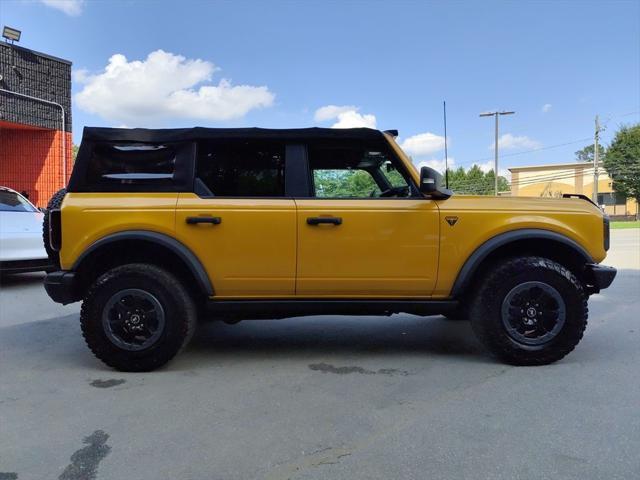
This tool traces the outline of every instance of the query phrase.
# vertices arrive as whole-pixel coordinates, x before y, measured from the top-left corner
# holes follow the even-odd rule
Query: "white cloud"
[[[347,105],[343,106],[327,105],[316,110],[314,117],[315,121],[322,122],[332,120],[338,120],[330,128],[354,128],[365,127],[375,129],[377,122],[375,115],[371,114],[361,114],[358,112],[359,108],[354,106]]]
[[[399,143],[401,147],[409,156],[420,157],[427,156],[444,149],[445,140],[444,137],[429,132],[425,132],[409,137]]]
[[[547,103],[543,105],[541,109],[543,113],[548,113],[551,109],[553,104]]]
[[[432,168],[443,174],[444,174],[445,170],[445,159],[431,158],[433,159],[415,161],[413,162],[419,171],[423,166],[427,166]],[[455,163],[455,159],[449,156],[448,161],[448,168],[451,170],[456,168]]]
[[[515,136],[509,133],[499,136],[499,149],[533,149],[538,148],[542,145],[538,141],[531,139],[526,136]],[[492,143],[488,148],[491,150],[494,150],[495,144]]]
[[[314,115],[314,120],[318,122],[322,122],[338,118],[339,115],[350,111],[357,111],[358,107],[350,105],[341,106],[333,105],[328,105],[317,109]]]
[[[193,119],[211,121],[223,121],[242,117],[251,110],[272,106],[275,96],[266,86],[232,85],[230,81],[223,78],[216,84],[206,84],[218,69],[213,63],[199,59],[190,59],[161,50],[152,51],[144,60],[128,61],[124,55],[116,54],[111,57],[102,73],[91,74],[84,70],[76,70],[73,79],[84,86],[75,97],[78,106],[83,110],[115,123],[125,123],[132,126],[148,126],[161,124],[173,119]]]
[[[40,0],[42,4],[60,11],[70,16],[77,16],[81,14],[86,0]]]

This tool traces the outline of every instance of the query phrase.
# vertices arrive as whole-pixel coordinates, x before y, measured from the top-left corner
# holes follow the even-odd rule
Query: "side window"
[[[98,144],[94,146],[88,165],[86,181],[89,185],[102,186],[157,185],[172,185],[176,166],[177,146],[170,144],[121,144]]]
[[[256,141],[214,141],[199,142],[198,147],[196,175],[198,183],[205,185],[206,195],[226,197],[281,197],[285,195],[285,144],[278,142]]]
[[[406,197],[411,196],[411,189],[408,182],[396,168],[391,157],[387,154],[382,146],[354,144],[336,146],[310,145],[308,149],[309,155],[309,163],[312,174],[314,196],[318,198],[372,198],[387,197],[391,198]]]
[[[359,198],[373,196],[380,193],[380,189],[373,178],[370,173],[365,170],[355,169],[313,169],[313,177],[315,189],[315,196],[319,198]]]

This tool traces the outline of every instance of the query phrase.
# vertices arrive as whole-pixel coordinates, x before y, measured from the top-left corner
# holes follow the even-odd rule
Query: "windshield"
[[[14,192],[8,191],[0,190],[0,211],[7,212],[36,212],[37,210],[25,199],[21,196]]]

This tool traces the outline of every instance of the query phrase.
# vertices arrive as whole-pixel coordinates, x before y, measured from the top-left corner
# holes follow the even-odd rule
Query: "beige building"
[[[553,164],[508,168],[512,175],[511,182],[511,196],[560,197],[565,193],[576,193],[585,195],[592,199],[594,182],[594,168],[592,163],[588,162],[584,163],[572,162],[573,163]],[[613,191],[611,180],[604,169],[600,167],[598,186],[598,202],[609,215],[638,215],[638,205],[635,199],[624,199]]]

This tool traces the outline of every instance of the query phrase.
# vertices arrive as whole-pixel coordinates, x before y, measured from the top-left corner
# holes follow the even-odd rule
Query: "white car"
[[[0,274],[26,272],[47,270],[51,267],[47,253],[44,247],[42,234],[44,214],[19,193],[7,187],[0,187]]]

